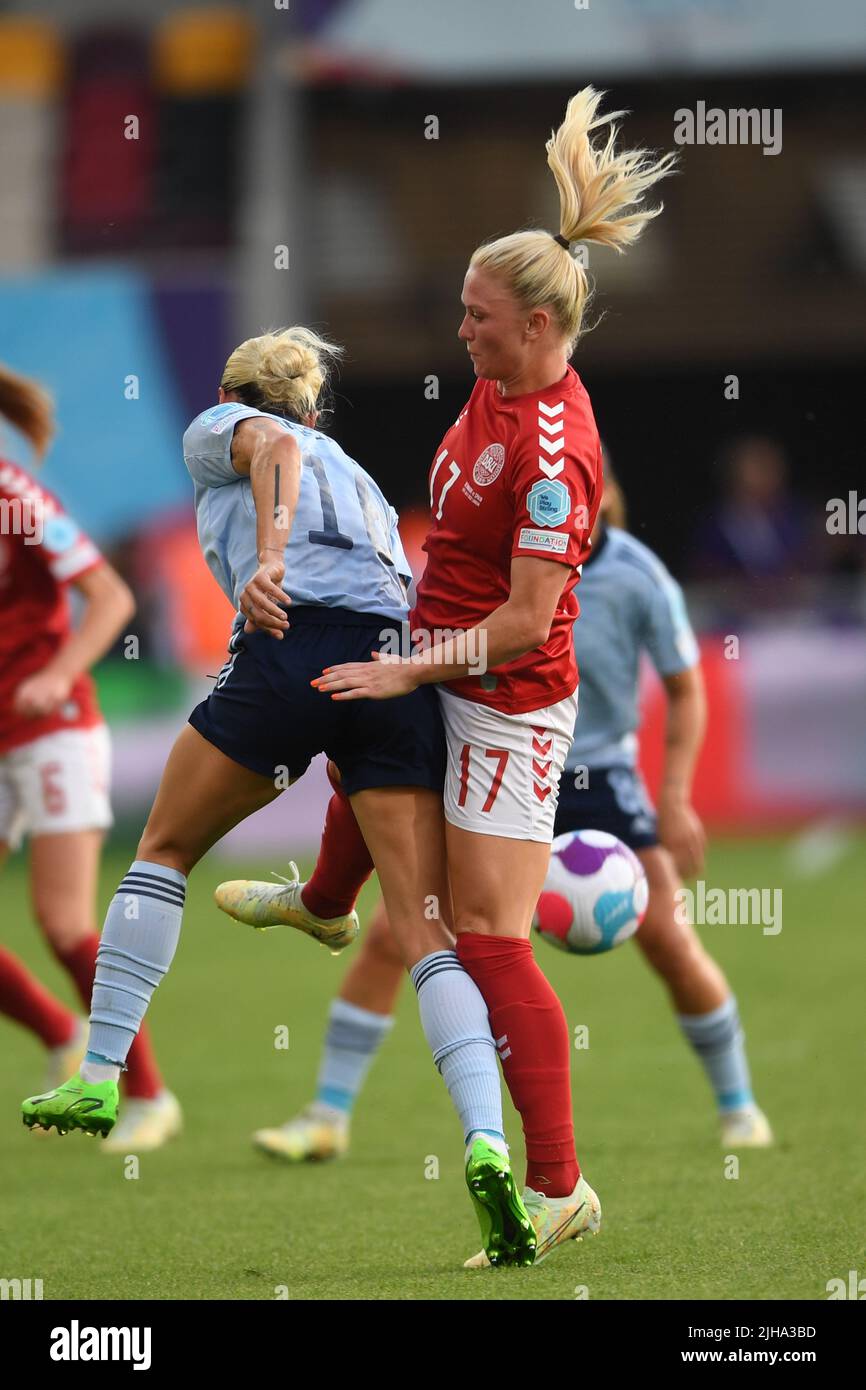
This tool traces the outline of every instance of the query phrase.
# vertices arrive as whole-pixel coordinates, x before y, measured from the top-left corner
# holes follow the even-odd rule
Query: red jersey
[[[61,729],[87,728],[102,722],[92,680],[86,673],[76,680],[65,703],[55,712],[42,718],[25,718],[13,710],[14,692],[24,679],[43,669],[70,635],[70,617],[65,585],[103,562],[100,553],[65,512],[57,500],[20,467],[0,459],[0,675],[0,753]]]
[[[411,620],[413,629],[464,630],[478,625],[509,597],[511,560],[518,555],[553,560],[569,569],[547,641],[540,647],[485,674],[446,683],[456,694],[507,713],[522,713],[552,705],[575,691],[578,677],[571,629],[580,609],[573,591],[587,557],[602,490],[601,446],[588,395],[576,372],[569,366],[563,379],[542,391],[504,398],[493,381],[478,379],[468,403],[439,446],[429,476],[432,522],[424,547],[428,557]]]

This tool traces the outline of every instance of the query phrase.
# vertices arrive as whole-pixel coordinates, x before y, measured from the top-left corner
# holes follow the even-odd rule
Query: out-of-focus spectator
[[[768,436],[752,435],[736,438],[722,453],[725,492],[717,510],[696,532],[689,563],[690,576],[700,580],[722,579],[759,580],[788,578],[820,568],[820,558],[809,543],[811,530],[806,507],[790,492],[787,460],[780,444]]]

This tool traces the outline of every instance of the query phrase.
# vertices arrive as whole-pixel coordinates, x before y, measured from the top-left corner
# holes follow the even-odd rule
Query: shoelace
[[[539,1193],[533,1189],[528,1189],[523,1195],[523,1202],[526,1209],[529,1214],[536,1212],[542,1213],[544,1208],[549,1205],[547,1200],[543,1194]]]
[[[323,1116],[315,1110],[315,1102],[311,1102],[281,1128],[288,1129],[301,1123],[312,1126],[318,1126],[330,1124],[335,1127],[334,1122]]]
[[[284,884],[291,886],[300,882],[299,871],[295,861],[289,861],[289,867],[293,874],[293,878],[287,878],[283,875],[275,871],[271,870],[271,876]]]

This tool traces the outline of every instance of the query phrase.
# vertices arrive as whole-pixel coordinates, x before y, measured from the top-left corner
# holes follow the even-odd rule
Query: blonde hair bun
[[[316,410],[335,363],[342,353],[342,348],[304,327],[295,326],[267,332],[240,344],[229,357],[220,382],[224,389],[237,391],[248,404],[301,421]]]

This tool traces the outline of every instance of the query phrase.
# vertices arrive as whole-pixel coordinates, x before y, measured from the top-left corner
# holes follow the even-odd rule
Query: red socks
[[[348,798],[340,785],[331,775],[329,767],[328,776],[334,791],[328,806],[316,867],[301,894],[303,903],[310,912],[323,919],[331,919],[348,914],[353,908],[361,888],[373,871],[373,863]]]
[[[523,1122],[527,1156],[526,1185],[552,1197],[571,1195],[581,1174],[574,1147],[570,1081],[570,1035],[560,1001],[535,961],[529,940],[463,932],[457,939],[457,956],[485,999],[508,1090]],[[363,884],[372,872],[373,864],[348,799],[328,771],[334,793],[329,804],[316,869],[301,895],[306,908],[325,920],[350,913]]]
[[[56,1048],[70,1041],[76,1025],[76,1016],[49,993],[14,955],[4,950],[0,950],[0,1012],[34,1032],[47,1048]]]
[[[124,1076],[124,1092],[128,1099],[155,1099],[163,1088],[163,1083],[156,1061],[146,1025],[142,1024],[128,1054]],[[54,950],[58,959],[71,976],[82,1000],[89,1012],[100,936],[93,932],[68,951]]]
[[[574,1148],[570,1079],[570,1035],[560,1001],[534,959],[531,942],[521,938],[464,932],[457,937],[456,949],[459,960],[478,987],[488,1007],[490,1024],[511,1098],[522,1119],[527,1155],[526,1185],[552,1198],[571,1195],[581,1174]]]

